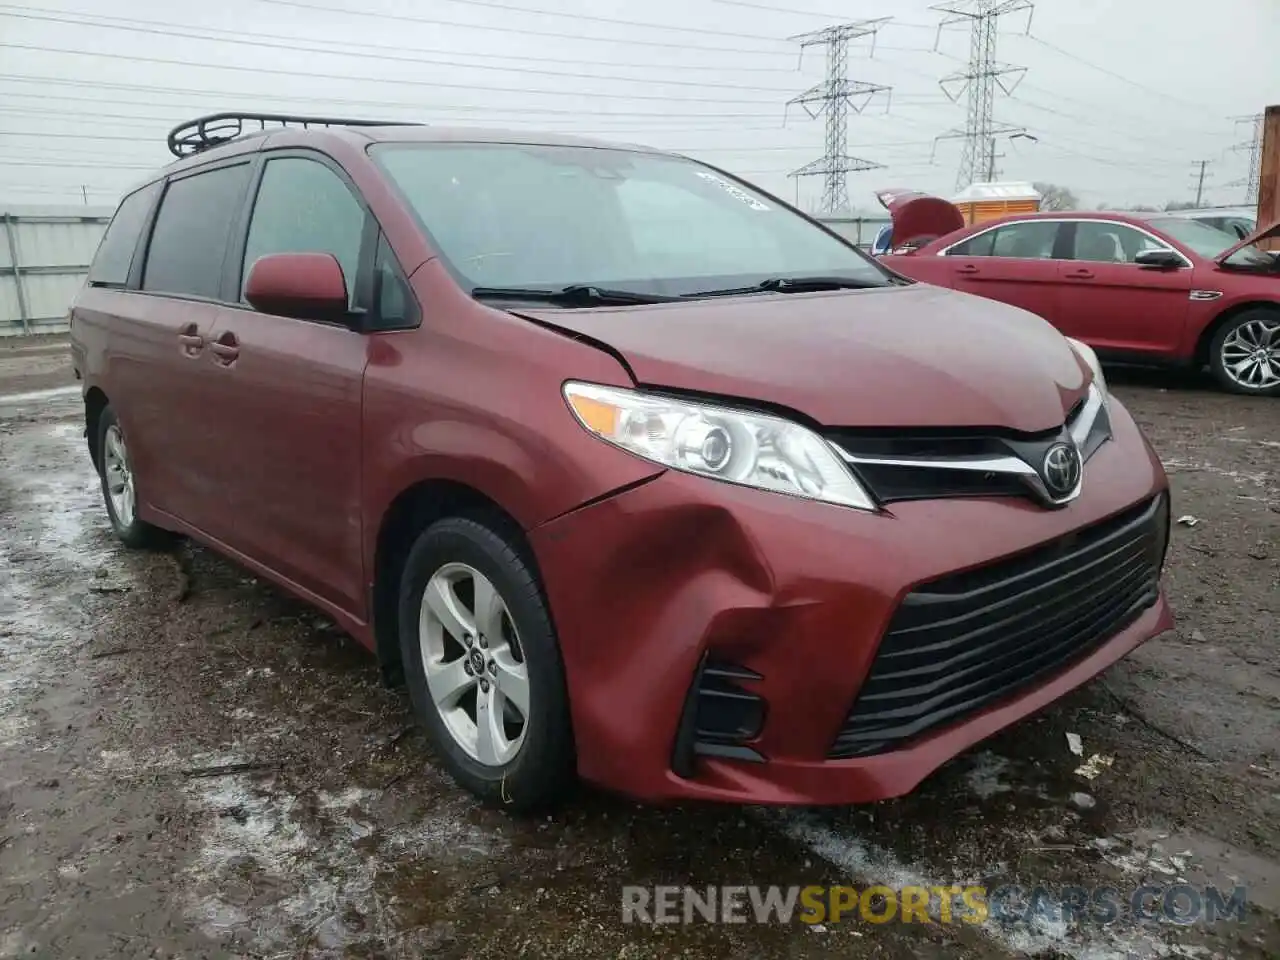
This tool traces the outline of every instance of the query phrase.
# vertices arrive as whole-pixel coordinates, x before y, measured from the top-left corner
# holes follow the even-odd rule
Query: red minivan
[[[378,656],[388,682],[403,681],[444,766],[465,788],[522,809],[554,801],[576,777],[650,801],[686,798],[777,804],[862,802],[906,793],[946,760],[1081,684],[1172,623],[1160,582],[1169,533],[1168,484],[1160,463],[1127,410],[1109,393],[1094,353],[1024,310],[900,278],[797,210],[728,173],[677,155],[560,136],[227,113],[194,121],[169,135],[176,162],[123,198],[71,313],[74,366],[83,383],[87,435],[112,525],[126,545],[142,547],[190,536],[322,609]]]

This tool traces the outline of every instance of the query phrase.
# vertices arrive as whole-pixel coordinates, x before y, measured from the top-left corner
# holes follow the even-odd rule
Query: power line
[[[1008,102],[1013,105],[1021,104],[1032,108],[1039,113],[1046,113],[1094,127],[1101,127],[1122,136],[1136,138],[1136,132],[1131,128],[1127,129],[1099,124],[1097,117],[1068,112],[1026,96],[1023,90],[1033,85],[1023,82]],[[1142,153],[1150,154],[1149,141],[1163,139],[1170,144],[1177,142],[1182,149],[1186,147],[1185,137],[1176,135],[1163,135],[1141,134],[1140,141],[1144,145]],[[1208,138],[1216,135],[1202,130],[1200,134]]]
[[[71,23],[89,26],[107,26],[102,21],[128,25],[137,33],[180,36],[162,28],[197,31],[201,34],[218,34],[218,38],[191,35],[195,39],[225,39],[227,43],[245,42],[242,38],[278,39],[278,35],[247,31],[234,31],[169,21],[131,18],[78,11],[61,13],[74,13],[76,20],[53,16],[45,9],[12,4],[0,4],[0,9],[25,11],[21,14],[5,13],[17,19],[23,19]],[[794,75],[794,67],[749,65],[733,66],[688,63],[668,64],[621,62],[615,59],[591,60],[575,56],[572,61],[579,65],[686,71],[727,71]],[[459,52],[455,49],[427,48],[362,42],[335,41],[312,37],[297,37],[296,41],[333,46],[338,44],[342,49],[317,51],[351,55],[353,48],[383,52],[454,55]],[[564,64],[566,58],[519,54],[467,52],[468,57],[506,62],[517,61]],[[291,42],[283,44],[271,44],[293,50],[308,49]],[[713,52],[744,53],[756,56],[760,51],[718,50]],[[583,39],[569,34],[547,34],[564,39]],[[481,29],[497,29],[488,25],[463,25]],[[516,28],[502,28],[502,32],[525,32]],[[701,47],[694,47],[699,52],[707,52]],[[93,17],[93,23],[82,18]]]
[[[830,20],[838,18],[840,14],[832,13],[779,7],[775,4],[756,2],[749,0],[714,0],[717,4],[747,8],[766,10],[774,13],[822,18]],[[937,27],[926,24],[916,24],[899,21],[895,19],[891,24],[893,28],[903,27],[933,31]]]
[[[107,112],[16,108],[0,106],[0,114],[49,120],[62,120],[72,123],[107,120],[117,121],[112,127],[134,127],[156,131],[158,124],[163,124],[165,131],[204,108],[196,107],[164,116],[120,114]],[[692,134],[701,132],[716,133],[727,131],[775,132],[781,129],[778,124],[758,125],[743,124],[739,121],[717,121],[713,124],[702,122],[694,125],[672,126],[641,126],[589,128],[573,125],[574,132],[600,135],[673,133]],[[153,106],[149,101],[112,100],[111,104]],[[58,97],[45,99],[68,99],[81,103],[104,102],[98,99]],[[61,134],[57,135],[81,138],[80,134]],[[37,96],[32,94],[19,94],[16,96]],[[14,131],[0,131],[1,135]],[[161,142],[158,136],[154,142]]]
[[[996,137],[1024,134],[1025,128],[999,123],[994,118],[994,100],[997,86],[1007,95],[1012,93],[1027,68],[1002,64],[996,61],[997,24],[1001,17],[1023,11],[1028,11],[1028,30],[1035,5],[1029,0],[955,0],[931,7],[948,15],[938,26],[939,42],[942,29],[949,25],[968,22],[970,27],[970,56],[967,68],[944,77],[939,83],[945,93],[957,101],[962,94],[967,94],[967,117],[965,129],[943,134],[939,139],[961,139],[963,143],[962,157],[957,179],[957,189],[961,191],[977,180],[994,181],[996,174]]]
[[[588,117],[634,123],[642,120],[669,123],[679,121],[699,125],[710,122],[731,123],[734,129],[743,129],[742,120],[761,119],[758,113],[673,114],[669,112],[650,112],[610,111],[601,113],[569,109],[529,107],[518,112],[496,110],[492,107],[469,105],[424,105],[397,101],[366,100],[345,98],[326,98],[273,94],[264,99],[267,103],[285,102],[327,107],[334,104],[368,106],[412,112],[418,120],[437,112],[483,113],[489,119],[511,116],[521,119],[544,115],[559,118]],[[60,84],[95,89],[128,90],[163,96],[186,94],[208,97],[210,101],[198,104],[157,103],[153,100],[126,100],[115,97],[74,97],[64,94],[7,93],[6,97],[30,97],[43,101],[49,99],[113,106],[132,104],[140,106],[179,109],[185,112],[208,111],[222,107],[213,99],[218,97],[259,99],[247,93],[172,87],[159,88],[143,85],[10,75],[0,75],[0,80],[44,86]],[[781,129],[784,125],[780,122],[753,129]],[[89,116],[131,118],[117,114],[95,113]],[[157,120],[173,123],[175,118],[164,117]]]
[[[449,89],[459,89],[532,95],[582,97],[670,102],[673,98],[694,103],[726,103],[762,106],[769,104],[769,100],[686,97],[674,98],[670,94],[612,93],[587,89],[563,90],[542,90],[514,87],[483,86],[475,84],[397,77],[379,77],[338,75],[315,71],[302,71],[224,63],[213,63],[100,51],[93,51],[0,41],[0,48],[14,49],[75,56],[104,58],[168,66],[193,67],[253,74],[264,74],[336,81],[351,81]],[[629,82],[653,84],[641,78],[629,78]],[[609,79],[584,75],[579,79]]]
[[[275,42],[237,37],[212,37],[178,29],[166,29],[160,26],[133,26],[46,15],[14,14],[0,10],[0,16],[18,19],[86,26],[141,34],[183,38],[294,52],[309,52],[357,59],[400,62],[520,74],[528,74],[579,79],[618,81],[622,82],[715,88],[761,92],[776,94],[784,92],[784,88],[668,78],[658,79],[527,67],[424,58],[420,54],[431,50],[413,52],[409,55],[395,55],[389,52],[373,54],[350,50],[332,50],[321,47],[300,45],[294,42]],[[652,64],[641,69],[654,69]],[[779,73],[795,73],[778,69]]]
[[[1156,87],[1145,84],[1079,56],[1057,45],[1031,34],[1029,31],[1024,35],[1034,42],[1064,57],[1135,88],[1177,104],[1197,110],[1213,112],[1213,108],[1182,99]]]
[[[850,40],[870,36],[873,40],[885,19],[844,23],[790,38],[800,43],[802,53],[808,46],[821,45],[826,49],[826,81],[813,87],[789,101],[789,105],[800,104],[812,118],[825,114],[825,150],[823,156],[791,172],[792,177],[823,175],[824,183],[820,212],[831,214],[848,211],[847,173],[883,168],[881,164],[847,155],[848,112],[860,113],[876,94],[892,92],[890,87],[847,79],[848,44]]]
[[[402,14],[341,8],[296,0],[259,0],[264,3],[341,15],[403,22],[453,26],[459,28],[552,37],[590,43],[615,43],[700,51],[704,53],[748,53],[754,56],[788,56],[784,51],[751,50],[729,47],[714,47],[633,38],[589,37],[559,32],[485,24],[477,24]],[[663,29],[698,34],[753,40],[777,44],[777,38],[760,35],[727,32],[717,28],[681,27],[592,15],[526,8],[493,0],[452,0],[452,2],[499,10],[533,15],[567,18],[576,22],[593,22],[636,29]]]

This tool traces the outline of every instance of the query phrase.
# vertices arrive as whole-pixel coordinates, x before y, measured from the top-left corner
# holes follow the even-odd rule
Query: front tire
[[[100,412],[96,442],[98,470],[108,517],[117,536],[126,546],[136,549],[154,549],[168,546],[173,538],[171,534],[138,518],[138,489],[133,465],[123,431],[112,408],[108,405]]]
[[[492,527],[468,518],[448,518],[430,525],[417,539],[406,561],[400,584],[399,631],[406,681],[416,713],[450,776],[485,802],[525,812],[557,801],[573,782],[575,764],[567,695],[558,644],[534,571],[496,524]]]
[[[1280,310],[1252,309],[1244,312],[1227,322],[1216,333],[1210,346],[1210,365],[1215,379],[1227,391],[1239,394],[1258,396],[1280,396]]]

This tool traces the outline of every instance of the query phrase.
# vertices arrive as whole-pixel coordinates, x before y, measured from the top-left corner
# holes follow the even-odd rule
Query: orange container
[[[1016,182],[999,183],[976,183],[952,198],[951,202],[959,209],[967,224],[979,223],[1009,215],[1036,212],[1040,210],[1041,196],[1030,183]]]

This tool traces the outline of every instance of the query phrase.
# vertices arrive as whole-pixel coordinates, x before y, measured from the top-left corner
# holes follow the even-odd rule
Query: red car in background
[[[1209,367],[1222,387],[1236,393],[1280,397],[1280,259],[1259,244],[1280,233],[1280,224],[1271,224],[1241,240],[1202,223],[1157,213],[1146,218],[1124,213],[1059,212],[1016,215],[966,226],[958,208],[943,199],[907,192],[886,192],[880,196],[894,220],[892,251],[880,262],[909,278],[1001,301],[1041,316],[1065,334],[1090,345],[1102,359],[1133,363]]]

